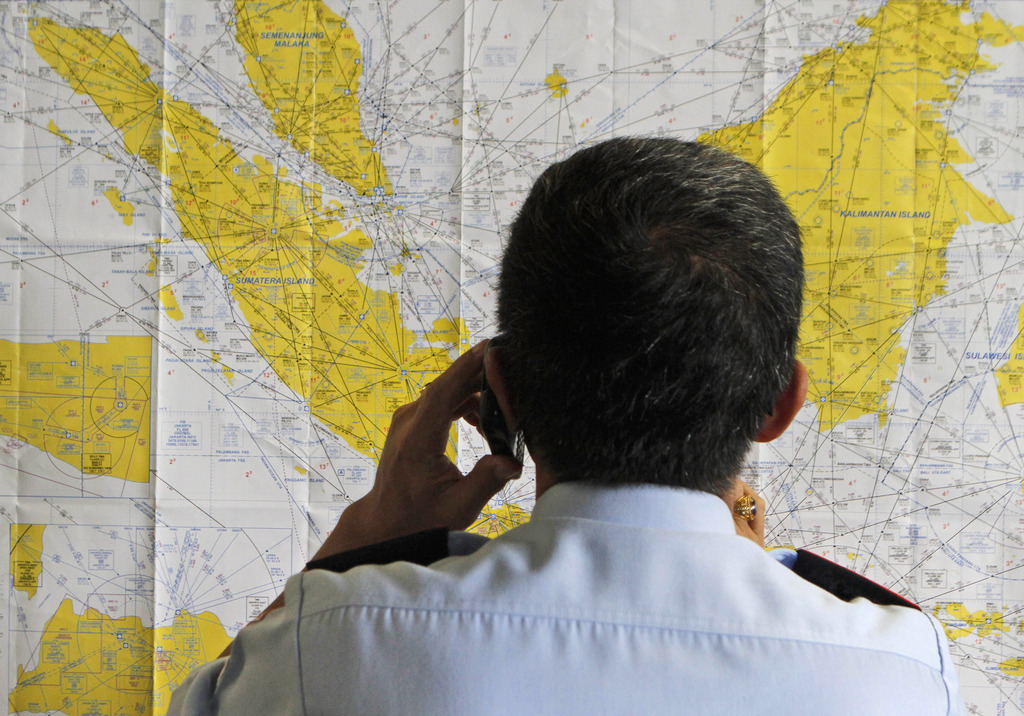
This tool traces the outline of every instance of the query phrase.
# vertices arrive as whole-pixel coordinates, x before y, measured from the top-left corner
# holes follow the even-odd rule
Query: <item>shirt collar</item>
[[[729,509],[722,499],[712,494],[683,488],[652,485],[627,485],[610,487],[579,482],[567,482],[553,485],[537,500],[531,519],[562,519],[567,518],[590,519],[642,527],[691,532],[736,533]]]

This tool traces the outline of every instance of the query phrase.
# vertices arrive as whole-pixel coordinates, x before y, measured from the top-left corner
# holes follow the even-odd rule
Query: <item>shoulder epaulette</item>
[[[340,573],[361,565],[384,565],[399,561],[403,561],[425,566],[449,556],[448,528],[437,528],[393,539],[314,560],[306,564],[306,570],[321,569]]]
[[[912,602],[857,573],[803,549],[797,551],[797,559],[792,571],[804,579],[845,601],[850,601],[855,598],[862,597],[876,604],[909,607],[920,611],[920,607]]]

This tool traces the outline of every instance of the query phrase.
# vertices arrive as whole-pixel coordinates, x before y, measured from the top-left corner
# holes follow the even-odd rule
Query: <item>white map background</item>
[[[150,79],[206,115],[245,157],[273,157],[293,181],[316,181],[372,238],[359,279],[372,288],[400,295],[404,325],[423,326],[443,317],[463,320],[462,347],[493,334],[495,268],[504,232],[533,176],[583,144],[630,132],[687,138],[757,119],[815,51],[869,36],[856,19],[877,13],[880,3],[851,0],[702,0],[684,3],[599,0],[327,2],[353,29],[362,52],[359,121],[363,134],[377,145],[394,193],[383,199],[362,197],[275,135],[269,114],[251,90],[232,28],[233,2],[106,1],[0,4],[0,338],[22,344],[102,340],[109,335],[153,336],[150,480],[142,483],[78,471],[15,436],[0,436],[0,515],[6,523],[48,525],[38,592],[31,599],[8,578],[0,611],[1,678],[9,694],[17,686],[18,668],[33,669],[42,631],[61,601],[134,616],[157,628],[171,624],[176,609],[213,612],[231,635],[316,549],[344,506],[370,488],[374,462],[310,415],[309,404],[278,377],[260,350],[221,273],[199,245],[185,237],[180,216],[158,174],[121,146],[119,132],[41,59],[27,33],[32,17],[122,34],[154,71]],[[960,226],[947,248],[946,293],[920,306],[898,331],[907,356],[887,397],[888,421],[869,413],[820,432],[816,406],[808,403],[791,432],[755,455],[746,474],[768,499],[770,541],[813,549],[905,594],[957,630],[951,646],[971,713],[1024,713],[1024,571],[1024,405],[1002,403],[994,385],[998,358],[1017,339],[1024,283],[1021,219]],[[997,68],[968,79],[945,111],[945,128],[973,158],[959,173],[1014,216],[1024,215],[1024,45],[1018,42],[982,51]],[[987,13],[1012,25],[1024,25],[1024,3],[975,1],[962,7],[966,25]],[[527,474],[495,503],[530,510],[532,485]],[[184,580],[185,543],[217,567]],[[127,227],[104,193],[112,186],[133,206],[134,222]],[[479,439],[461,429],[458,450],[468,465],[481,450]],[[169,317],[159,289],[173,284],[182,318]],[[155,271],[150,265],[156,238],[163,238]],[[53,119],[70,143],[47,128]]]

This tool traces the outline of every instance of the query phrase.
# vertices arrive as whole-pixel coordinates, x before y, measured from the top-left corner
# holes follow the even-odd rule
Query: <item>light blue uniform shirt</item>
[[[736,535],[727,505],[712,495],[662,487],[603,488],[561,483],[539,498],[531,522],[497,538],[468,556],[450,557],[425,568],[407,563],[358,567],[343,574],[317,570],[292,577],[286,586],[286,606],[239,633],[232,656],[199,668],[175,695],[171,714],[670,714],[898,714],[902,716],[962,713],[962,704],[943,629],[932,617],[910,608],[877,606],[860,598],[846,603],[801,579],[752,542]]]

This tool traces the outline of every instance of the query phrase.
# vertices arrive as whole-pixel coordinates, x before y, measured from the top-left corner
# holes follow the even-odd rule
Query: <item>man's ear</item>
[[[492,347],[489,343],[484,355],[484,368],[489,386],[508,425],[510,430],[516,431],[516,422],[510,407],[510,402],[507,391],[502,370],[498,358],[501,348],[496,345]]]
[[[792,375],[789,382],[774,404],[772,413],[765,417],[758,435],[754,438],[756,442],[768,442],[780,436],[789,426],[805,402],[808,385],[808,375],[806,369],[800,361],[795,361]]]

